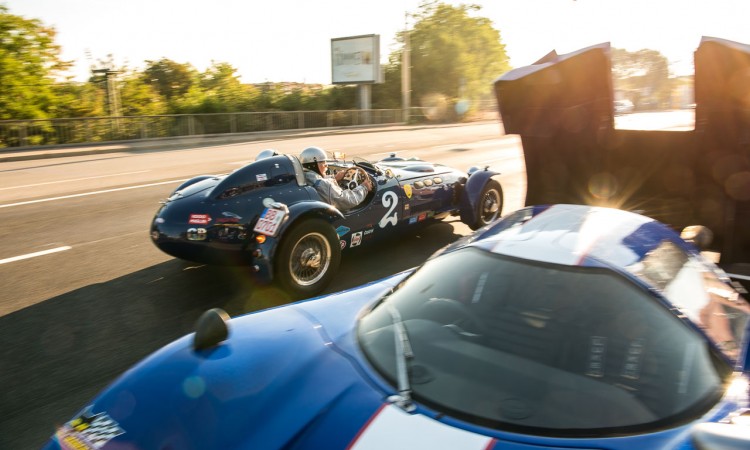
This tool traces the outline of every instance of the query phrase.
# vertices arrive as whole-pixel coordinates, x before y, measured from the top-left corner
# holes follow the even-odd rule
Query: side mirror
[[[229,315],[223,310],[219,308],[214,308],[204,312],[200,317],[196,325],[196,330],[193,343],[194,350],[199,351],[209,349],[215,347],[228,338],[229,330],[227,323],[230,319]]]

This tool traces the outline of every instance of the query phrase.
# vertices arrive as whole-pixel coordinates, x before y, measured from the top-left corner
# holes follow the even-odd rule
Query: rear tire
[[[275,279],[282,288],[295,298],[307,298],[320,293],[331,281],[340,263],[341,250],[336,232],[327,222],[319,219],[303,219],[283,235],[275,259]]]
[[[469,227],[473,230],[478,229],[498,219],[501,215],[503,204],[503,192],[500,183],[495,180],[490,179],[483,188],[479,197],[476,207],[475,215],[476,219]]]

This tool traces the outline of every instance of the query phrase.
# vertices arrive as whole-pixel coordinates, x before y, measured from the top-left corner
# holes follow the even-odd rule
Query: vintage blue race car
[[[298,297],[309,297],[322,291],[332,278],[339,264],[341,252],[369,243],[408,227],[456,214],[474,230],[499,217],[503,204],[503,191],[494,171],[473,168],[467,173],[418,159],[406,159],[393,155],[374,164],[358,157],[349,162],[341,159],[329,162],[329,169],[348,171],[341,186],[354,189],[368,175],[375,186],[363,203],[351,210],[341,211],[322,201],[314,188],[306,183],[302,166],[297,156],[271,154],[261,158],[227,175],[195,177],[179,186],[159,209],[151,225],[151,239],[161,250],[176,257],[198,262],[249,265],[261,280],[275,280],[289,293]]]
[[[557,449],[750,449],[748,326],[750,307],[724,272],[670,228],[645,216],[616,209],[576,205],[556,205],[521,209],[444,248],[418,268],[352,290],[230,319],[221,310],[211,310],[200,319],[195,333],[170,344],[131,369],[56,431],[46,449],[501,449],[524,450]]]

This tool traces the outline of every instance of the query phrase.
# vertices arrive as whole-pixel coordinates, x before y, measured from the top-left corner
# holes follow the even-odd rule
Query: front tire
[[[476,207],[474,223],[470,224],[470,228],[474,230],[478,229],[492,222],[501,216],[503,204],[503,192],[500,183],[495,180],[490,179],[485,185],[480,194]]]
[[[339,265],[341,252],[337,235],[331,226],[325,221],[318,219],[301,219],[303,220],[283,235],[278,252],[275,258],[276,279],[281,287],[295,298],[304,298],[313,296],[321,292],[331,281]]]

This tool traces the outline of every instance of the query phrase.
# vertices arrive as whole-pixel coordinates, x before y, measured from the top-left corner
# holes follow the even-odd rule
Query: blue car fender
[[[266,241],[258,246],[263,256],[262,260],[257,261],[259,275],[268,280],[273,279],[273,266],[272,262],[279,245],[285,234],[292,226],[311,217],[322,218],[330,222],[336,219],[345,217],[342,212],[330,204],[317,200],[296,203],[288,206],[288,217],[281,225],[276,237],[267,239]]]
[[[483,170],[478,170],[470,174],[461,194],[459,206],[460,210],[460,215],[461,221],[468,224],[476,222],[477,206],[482,190],[492,177],[500,174],[486,168]]]
[[[344,218],[343,213],[335,207],[327,203],[315,200],[317,201],[308,201],[292,204],[289,208],[289,213],[288,218],[280,227],[278,235],[280,240],[281,236],[293,225],[306,218],[311,217],[315,217],[322,218],[330,222],[339,218]]]

